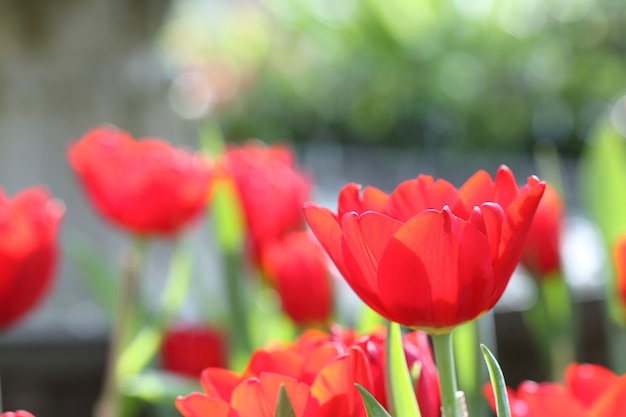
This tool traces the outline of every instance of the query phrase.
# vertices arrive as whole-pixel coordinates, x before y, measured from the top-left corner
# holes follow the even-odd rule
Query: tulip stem
[[[120,417],[121,399],[117,366],[121,354],[131,335],[139,292],[139,280],[141,267],[145,255],[146,241],[142,239],[137,239],[127,254],[123,266],[121,281],[118,287],[118,291],[115,310],[111,329],[102,390],[94,410],[94,417]]]
[[[234,251],[224,251],[225,275],[227,293],[230,312],[229,316],[234,345],[233,350],[234,356],[232,365],[237,365],[252,352],[252,344],[250,338],[250,327],[248,322],[247,299],[245,284],[243,280],[241,264],[241,257],[239,253]]]
[[[465,417],[463,408],[461,404],[463,398],[462,393],[458,391],[452,341],[452,332],[441,334],[431,335],[434,349],[436,363],[439,375],[439,383],[441,398],[441,405],[442,417]]]

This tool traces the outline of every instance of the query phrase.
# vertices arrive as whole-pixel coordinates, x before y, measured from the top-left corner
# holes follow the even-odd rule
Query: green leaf
[[[103,309],[105,312],[109,321],[112,319],[116,303],[119,274],[111,267],[111,263],[106,262],[98,252],[82,239],[80,239],[75,236],[63,245],[68,256],[76,266],[82,279],[90,294]]]
[[[138,399],[152,403],[165,404],[173,404],[174,399],[179,395],[184,395],[193,392],[202,392],[202,388],[195,379],[185,378],[175,374],[167,372],[150,370],[137,374],[127,375],[120,379],[120,389],[124,396]]]
[[[192,264],[189,246],[179,243],[172,257],[170,264],[170,270],[165,290],[163,294],[162,315],[162,320],[168,321],[172,316],[178,312],[185,298],[192,273]]]
[[[626,145],[625,140],[612,126],[608,120],[601,120],[595,127],[590,136],[588,144],[583,153],[581,163],[581,181],[583,200],[593,218],[600,227],[608,243],[612,244],[617,236],[626,230],[626,191]]]
[[[281,385],[277,401],[275,413],[275,417],[296,417],[294,412],[293,407],[284,387],[284,385]]]
[[[138,373],[147,366],[158,351],[162,338],[162,334],[159,328],[154,325],[144,325],[133,338],[123,351],[118,360],[116,370],[117,375],[121,376]]]
[[[481,344],[480,346],[488,368],[495,399],[496,403],[497,417],[511,417],[510,409],[506,387],[506,385],[502,371],[495,357],[486,346]]]
[[[228,178],[222,178],[214,180],[213,193],[211,204],[211,212],[217,240],[224,252],[231,253],[235,253],[240,250],[243,246],[246,228],[242,209],[233,180]]]
[[[407,365],[403,347],[401,327],[398,323],[389,322],[387,327],[386,352],[386,369],[385,382],[388,400],[392,415],[406,417],[421,417],[420,411],[417,402],[413,385]]]
[[[357,383],[355,383],[356,388],[358,389],[360,394],[366,411],[367,417],[392,417],[377,400],[373,397],[371,393],[367,391],[364,387]]]

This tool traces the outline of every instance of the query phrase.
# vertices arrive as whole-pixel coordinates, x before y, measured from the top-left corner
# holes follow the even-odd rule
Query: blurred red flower
[[[355,382],[365,386],[381,403],[386,404],[384,389],[384,328],[358,338],[353,331],[335,328],[330,334],[317,330],[308,330],[293,343],[278,343],[273,346],[256,350],[241,375],[225,369],[209,368],[202,372],[201,381],[205,393],[193,393],[187,396],[178,398],[176,404],[180,412],[186,417],[198,417],[210,415],[243,416],[273,415],[280,383],[285,384],[289,398],[293,402],[296,416],[312,415],[317,416],[366,416],[359,394],[354,387]],[[435,417],[439,415],[438,382],[429,346],[424,334],[412,333],[404,338],[405,351],[410,366],[418,360],[422,366],[422,374],[416,387],[423,417]],[[241,392],[252,388],[264,394],[246,398]],[[428,395],[425,400],[420,395]],[[265,410],[266,414],[258,410]]]
[[[63,206],[51,199],[47,191],[41,188],[34,187],[22,191],[9,200],[0,188],[0,328],[4,328],[13,323],[29,311],[40,300],[50,287],[57,258],[57,230],[64,211]]]
[[[402,183],[389,195],[369,186],[359,195],[360,186],[347,184],[339,194],[337,214],[311,203],[305,205],[305,216],[312,230],[351,287],[363,301],[385,318],[413,328],[421,328],[434,333],[446,332],[457,325],[474,319],[492,308],[501,296],[517,263],[535,211],[546,185],[533,176],[524,187],[519,188],[511,171],[502,165],[494,180],[484,171],[478,171],[458,190],[447,181],[422,175]]]
[[[27,411],[22,410],[18,410],[14,412],[11,412],[11,411],[0,414],[0,417],[34,417],[34,415]]]
[[[523,382],[516,391],[508,389],[509,399],[512,417],[610,417],[626,415],[626,375],[619,377],[608,369],[598,365],[584,364],[570,364],[564,373],[564,385],[556,383],[538,383],[530,381]],[[483,388],[483,392],[491,406],[495,411],[495,403],[493,391],[490,385],[486,384]]]
[[[613,247],[613,251],[612,255],[616,273],[616,283],[620,302],[621,300],[622,311],[626,319],[626,233],[618,237]]]
[[[289,148],[279,145],[267,146],[257,142],[249,142],[240,147],[230,146],[217,164],[221,175],[228,175],[234,179],[247,225],[248,243],[251,256],[258,262],[261,247],[282,237],[290,231],[300,229],[304,224],[302,208],[310,190],[310,180],[296,167],[294,158]]]
[[[203,324],[180,324],[169,328],[165,332],[161,348],[161,357],[162,367],[167,370],[179,374],[197,378],[206,367],[227,367],[227,345],[226,336],[219,330]]]
[[[329,319],[332,312],[333,296],[326,261],[326,255],[313,236],[305,231],[295,231],[267,245],[261,254],[263,269],[268,279],[276,289],[280,297],[283,311],[298,325],[319,324],[326,323]]]
[[[560,250],[561,224],[564,214],[564,205],[557,191],[550,184],[546,184],[545,191],[534,216],[520,259],[521,264],[536,278],[541,278],[546,277],[553,273],[560,271]]]
[[[101,126],[91,130],[68,149],[69,162],[79,178],[91,201],[100,213],[117,225],[139,235],[171,235],[176,233],[186,224],[200,213],[207,203],[212,169],[209,162],[201,156],[173,147],[165,141],[153,139],[134,140],[128,133],[111,127]]]

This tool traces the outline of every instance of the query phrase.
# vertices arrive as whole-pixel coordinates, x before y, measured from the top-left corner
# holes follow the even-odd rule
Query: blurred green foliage
[[[612,0],[457,0],[446,2],[431,0],[259,0],[255,2],[185,1],[177,7],[170,25],[165,30],[162,44],[178,64],[204,68],[218,98],[213,109],[220,121],[229,140],[259,137],[265,140],[321,141],[462,150],[496,149],[528,152],[541,142],[555,145],[562,154],[577,155],[594,120],[626,85],[626,38],[620,28],[626,27],[626,3]],[[205,14],[197,12],[199,3],[204,3]]]

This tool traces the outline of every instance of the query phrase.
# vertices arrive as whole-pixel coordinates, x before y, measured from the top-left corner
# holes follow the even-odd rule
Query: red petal
[[[306,203],[304,207],[304,212],[307,222],[313,233],[324,248],[342,275],[346,278],[347,272],[344,263],[342,252],[342,232],[336,217],[330,210],[323,208],[311,203]]]
[[[228,402],[230,401],[231,395],[234,389],[241,379],[235,372],[226,369],[218,368],[207,368],[202,373],[200,377],[200,382],[205,393],[212,398],[218,398]]]
[[[395,234],[383,256],[380,263],[378,285],[380,297],[386,307],[392,314],[391,319],[407,326],[437,328],[453,326],[475,318],[486,310],[486,305],[481,301],[485,296],[483,292],[485,283],[493,280],[489,243],[487,239],[476,227],[461,220],[445,209],[443,212],[427,211],[411,219]]]
[[[310,391],[308,386],[293,379],[280,375],[269,373],[264,373],[258,378],[251,378],[239,384],[233,393],[231,404],[236,409],[240,417],[274,417],[277,400],[281,386],[284,386],[296,416],[301,417],[310,415],[316,411],[317,405],[311,397]]]
[[[494,303],[499,299],[518,263],[525,240],[533,219],[534,214],[542,197],[545,187],[545,183],[537,183],[519,195],[505,210],[506,221],[502,230],[502,238],[499,257],[494,264],[494,268],[499,288],[493,295],[496,299]]]
[[[623,375],[600,397],[590,410],[587,417],[614,417],[626,415],[626,375]]]
[[[566,389],[561,385],[550,383],[543,383],[539,384],[528,381],[521,384],[518,389],[517,396],[519,400],[525,402],[528,408],[528,412],[527,416],[532,417],[585,417],[586,413],[580,403],[568,393]]]
[[[619,379],[611,370],[599,365],[585,364],[571,364],[566,369],[564,375],[565,384],[572,395],[577,398],[587,409],[613,384]]]
[[[419,213],[428,209],[433,209],[440,210],[444,205],[454,206],[459,198],[458,193],[454,186],[445,180],[439,179],[435,182],[432,176],[420,175],[414,180],[407,180],[398,185],[391,194],[389,200],[385,213],[398,220],[404,222]]]
[[[234,409],[228,403],[218,399],[213,399],[203,394],[197,393],[193,393],[183,397],[177,397],[175,403],[177,410],[185,417],[205,417],[209,416],[216,417],[238,417],[238,415]]]

